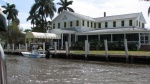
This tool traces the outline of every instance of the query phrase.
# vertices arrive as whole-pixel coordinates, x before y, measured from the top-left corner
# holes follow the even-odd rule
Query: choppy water
[[[130,64],[114,63],[100,62],[82,61],[62,59],[47,59],[49,60],[42,58],[30,58],[19,56],[14,56],[8,55],[7,58],[8,81],[8,84],[150,84],[150,65],[144,65]]]

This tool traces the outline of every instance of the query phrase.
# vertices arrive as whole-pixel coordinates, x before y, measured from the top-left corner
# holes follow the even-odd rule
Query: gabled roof
[[[129,14],[124,14],[120,15],[108,16],[104,17],[94,18],[95,20],[99,22],[99,21],[103,21],[114,20],[124,19],[131,18],[136,18],[140,16],[142,14],[140,13],[131,13]]]
[[[64,11],[55,18],[52,20],[54,21],[58,18],[64,13],[67,13],[72,15],[78,18],[85,20],[92,21],[96,21],[94,19],[88,16],[83,15],[76,13],[68,11]]]
[[[80,18],[85,20],[96,21],[91,17],[80,14],[72,12],[66,11],[64,12],[68,12],[68,13]]]
[[[70,11],[64,11],[55,18],[53,21],[56,20],[56,18],[59,18],[60,15],[64,13],[67,13],[72,15],[76,17],[84,20],[87,20],[88,21],[100,22],[100,21],[108,21],[108,20],[130,19],[130,18],[137,18],[142,15],[143,16],[142,12],[139,12],[139,13],[130,13],[131,14],[113,15],[114,16],[98,17],[98,18],[92,18],[93,17],[85,16],[86,15],[79,14],[74,12],[70,12]],[[146,21],[144,21],[146,23]],[[143,17],[144,18],[144,17]],[[144,19],[145,20],[145,19]]]

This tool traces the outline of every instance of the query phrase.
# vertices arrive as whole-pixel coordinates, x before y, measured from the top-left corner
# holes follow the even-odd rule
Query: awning
[[[3,14],[1,12],[0,15],[0,31],[7,31],[6,22],[6,20]]]
[[[32,32],[27,32],[26,34],[26,38],[32,38],[45,39],[60,39],[61,36],[57,34],[50,33],[46,33]]]

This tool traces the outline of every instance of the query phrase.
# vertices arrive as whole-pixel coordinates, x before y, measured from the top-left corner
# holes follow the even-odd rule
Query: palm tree
[[[7,15],[8,24],[9,26],[10,20],[15,21],[17,19],[18,11],[19,10],[15,9],[15,4],[11,4],[11,5],[8,3],[6,3],[6,6],[0,6],[6,10],[3,10],[3,13]],[[18,20],[19,20],[19,19],[18,18]]]
[[[31,24],[33,24],[33,28],[34,28],[34,24],[35,26],[37,19],[38,21],[39,15],[35,14],[34,15],[30,15],[27,19],[27,21],[31,20]]]
[[[61,6],[60,8],[59,6],[58,11],[59,15],[62,11],[66,10],[70,10],[69,11],[73,12],[75,11],[71,8],[67,6],[72,5],[73,1],[64,0],[60,0],[60,2],[56,3]]]
[[[29,11],[30,15],[31,16],[37,13],[41,18],[42,24],[41,23],[42,32],[46,32],[44,30],[44,22],[45,22],[47,17],[50,17],[52,19],[54,15],[54,12],[56,12],[56,8],[54,2],[53,1],[55,0],[35,0],[35,4],[33,4],[33,6],[31,8],[30,13]]]

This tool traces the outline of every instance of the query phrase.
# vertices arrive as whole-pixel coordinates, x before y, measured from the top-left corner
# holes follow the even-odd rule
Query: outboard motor
[[[1,45],[1,41],[0,43],[0,84],[7,84],[7,75],[6,62],[6,57],[5,57],[3,49]],[[2,12],[0,10],[0,32],[5,31],[7,31],[6,22],[6,20]]]

